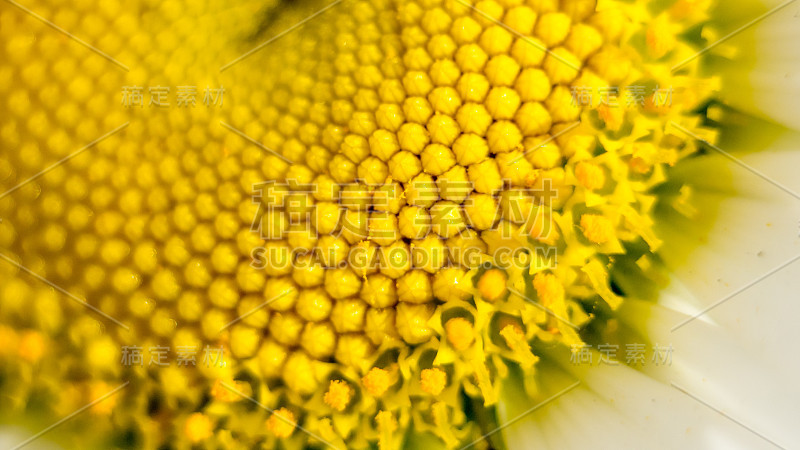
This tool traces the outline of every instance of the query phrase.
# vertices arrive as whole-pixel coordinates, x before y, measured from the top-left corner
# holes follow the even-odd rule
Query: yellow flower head
[[[697,150],[668,125],[673,121],[713,139],[713,132],[702,129],[698,107],[710,93],[695,63],[669,70],[692,53],[682,36],[700,24],[708,2],[677,1],[672,7],[617,0],[485,0],[355,0],[341,3],[250,0],[91,2],[0,4],[0,186],[0,337],[2,379],[28,386],[18,404],[56,381],[77,389],[53,394],[55,404],[87,403],[127,380],[131,384],[94,410],[111,416],[109,434],[134,430],[154,449],[170,436],[184,443],[224,446],[300,448],[325,441],[336,447],[398,447],[409,428],[423,433],[426,422],[447,447],[462,447],[488,432],[461,411],[492,407],[509,373],[535,379],[538,340],[569,346],[583,343],[568,321],[589,321],[584,306],[616,308],[620,304],[608,281],[616,261],[627,257],[625,244],[636,245],[638,254],[652,255],[660,242],[653,228],[654,187],[665,179],[665,169]],[[185,416],[182,433],[162,434],[163,419]],[[44,21],[77,33],[79,41],[46,25]],[[46,383],[30,379],[33,372],[51,380]],[[52,355],[68,355],[62,367]],[[56,286],[61,299],[40,282]]]

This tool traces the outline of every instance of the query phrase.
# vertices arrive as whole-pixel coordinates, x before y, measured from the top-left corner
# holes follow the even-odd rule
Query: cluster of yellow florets
[[[575,328],[589,321],[600,300],[613,310],[622,299],[609,288],[609,269],[628,243],[645,242],[642,270],[660,242],[652,229],[653,187],[664,179],[664,169],[694,149],[669,130],[670,120],[696,129],[697,119],[686,115],[707,93],[691,66],[673,75],[668,68],[689,51],[675,36],[697,20],[684,0],[654,16],[643,4],[592,0],[414,0],[346,1],[256,53],[238,61],[258,24],[249,19],[265,2],[230,7],[220,2],[148,2],[132,7],[111,1],[94,11],[87,2],[61,7],[29,6],[68,30],[78,26],[90,43],[130,66],[130,73],[38,23],[29,30],[14,23],[27,13],[8,4],[0,9],[5,64],[0,66],[1,115],[0,181],[4,190],[37,176],[0,200],[0,252],[108,315],[111,322],[41,289],[12,263],[3,269],[0,321],[26,321],[29,332],[0,327],[0,335],[20,340],[19,356],[32,364],[43,364],[47,336],[90,364],[85,373],[112,389],[114,380],[135,380],[124,396],[147,446],[159,444],[159,420],[166,414],[183,424],[170,437],[191,442],[304,445],[321,441],[336,447],[398,446],[407,428],[434,433],[451,447],[483,434],[463,413],[462,392],[493,406],[510,363],[531,375],[538,359],[530,344],[536,340],[582,344]],[[124,86],[227,86],[227,104],[159,107],[118,105]],[[152,346],[223,348],[228,354],[224,364],[152,368]],[[649,98],[628,106],[622,98],[632,85],[675,87],[669,105]],[[65,408],[104,394],[95,382],[93,388],[54,394]],[[121,125],[122,130],[39,177],[37,171]],[[620,104],[576,98],[577,88],[616,89]],[[304,18],[324,4],[267,10],[281,21]],[[119,365],[122,345],[144,347],[144,368]],[[147,410],[147,395],[163,398],[156,413]],[[263,408],[253,413],[247,398]],[[42,314],[25,313],[26,304]]]

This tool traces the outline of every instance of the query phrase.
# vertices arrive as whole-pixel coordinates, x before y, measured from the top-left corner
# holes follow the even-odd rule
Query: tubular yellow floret
[[[482,298],[490,302],[499,301],[506,292],[506,276],[500,269],[490,269],[483,274],[479,280],[477,286]]]
[[[113,106],[121,83],[142,85],[146,104],[150,78],[169,86],[171,103],[181,83],[193,83],[187,63],[212,69],[234,36],[193,34],[183,53],[171,51],[196,25],[226,33],[218,22],[247,24],[261,0],[230,7],[209,2],[178,22],[185,0],[163,0],[149,22],[109,1],[84,21],[87,40],[132,65],[129,75],[103,72],[102,59],[80,60],[54,35],[19,36],[25,27],[6,19],[0,29],[7,45],[0,47],[0,91],[7,93],[0,112],[9,122],[0,129],[0,147],[22,150],[0,154],[0,180],[14,184],[125,121],[127,141],[108,135],[92,158],[77,157],[0,200],[0,246],[47,278],[131,327],[130,335],[149,343],[221,348],[225,363],[195,371],[168,367],[150,381],[168,397],[158,412],[179,418],[178,447],[195,444],[220,448],[262,441],[264,432],[235,425],[264,419],[231,404],[258,391],[266,405],[284,404],[267,419],[268,445],[298,447],[320,444],[297,429],[297,421],[335,446],[395,448],[423,418],[448,448],[474,439],[479,428],[459,408],[459,391],[494,405],[513,360],[530,377],[538,359],[528,341],[536,337],[569,346],[581,342],[576,332],[508,291],[533,287],[539,302],[562,319],[577,314],[572,303],[597,294],[615,309],[623,299],[611,291],[605,261],[642,237],[651,249],[637,260],[648,277],[658,277],[650,262],[660,242],[653,229],[655,192],[651,188],[697,146],[667,130],[669,122],[706,123],[695,110],[706,101],[710,84],[696,77],[700,59],[673,74],[668,68],[688,56],[683,36],[707,19],[708,0],[679,0],[659,13],[634,1],[627,10],[588,0],[479,0],[471,7],[458,0],[357,0],[345,13],[334,11],[283,38],[271,52],[254,52],[244,64],[282,68],[278,71],[225,70],[230,85],[263,87],[229,105]],[[1,357],[24,370],[9,370],[10,382],[33,369],[59,377],[47,355],[76,348],[94,378],[84,385],[91,399],[108,393],[119,335],[58,306],[51,292],[40,296],[14,275],[0,287],[0,321],[15,318],[29,299],[38,319],[24,331],[0,326]],[[296,1],[274,10],[280,21],[303,18],[306,6]],[[167,50],[138,54],[149,45],[121,46],[120,35],[146,45],[156,34]],[[174,386],[200,385],[213,401],[207,406]],[[676,103],[659,105],[650,91],[675,85]],[[41,12],[58,23],[75,21],[58,5]],[[116,399],[93,406],[93,413],[110,414]],[[687,194],[672,205],[691,212]],[[149,388],[126,394],[138,401]],[[234,381],[243,370],[256,378]],[[203,127],[210,119],[230,126]],[[168,67],[160,74],[142,67]],[[106,94],[92,96],[93,85]]]
[[[504,339],[506,343],[514,352],[519,359],[523,368],[528,368],[534,365],[538,359],[532,352],[529,344],[526,339],[524,332],[516,325],[510,324],[512,325],[507,325],[500,330],[500,334]]]
[[[472,322],[464,318],[458,317],[446,321],[445,328],[448,342],[457,350],[462,351],[467,349],[471,346],[475,339],[475,331]]]

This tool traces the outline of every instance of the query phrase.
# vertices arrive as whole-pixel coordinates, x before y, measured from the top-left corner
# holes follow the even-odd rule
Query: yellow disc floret
[[[447,373],[438,368],[433,368],[431,369],[422,369],[420,376],[420,386],[422,390],[434,396],[438,395],[443,391],[447,384]]]
[[[344,410],[350,402],[354,394],[352,387],[346,382],[342,380],[332,380],[327,391],[324,396],[324,402],[336,411],[344,411]]]
[[[285,438],[291,436],[297,425],[294,414],[288,408],[280,408],[272,413],[266,422],[266,429],[279,438]]]

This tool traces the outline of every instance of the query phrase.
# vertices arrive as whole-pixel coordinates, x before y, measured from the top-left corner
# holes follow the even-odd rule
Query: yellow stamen
[[[602,244],[611,241],[614,237],[614,227],[611,221],[607,218],[602,216],[590,214],[583,214],[580,223],[584,236],[590,241],[598,244]]]
[[[281,408],[275,412],[267,419],[266,424],[267,429],[279,438],[287,438],[292,434],[297,424],[294,414],[286,408]]]
[[[422,390],[434,396],[438,396],[443,391],[447,384],[447,373],[438,368],[433,368],[431,369],[424,369],[421,371],[420,384]]]
[[[522,330],[516,325],[506,325],[500,332],[506,343],[514,352],[520,360],[520,362],[523,368],[528,368],[533,366],[539,359],[532,352],[529,344]]]
[[[352,398],[354,392],[351,386],[346,382],[342,380],[332,380],[328,390],[324,396],[324,402],[333,409],[341,412],[346,408]]]
[[[392,439],[393,432],[397,430],[398,424],[392,413],[388,411],[381,410],[377,415],[375,419],[378,425],[380,435],[379,440],[379,448],[384,450],[393,448]]]
[[[390,372],[384,369],[373,367],[362,379],[362,383],[368,393],[376,397],[380,397],[388,390],[392,383]]]
[[[560,281],[553,275],[548,273],[540,272],[535,275],[533,282],[534,287],[543,306],[548,307],[557,302],[563,301],[564,297],[564,288]]]

